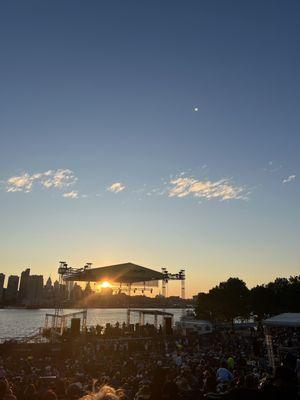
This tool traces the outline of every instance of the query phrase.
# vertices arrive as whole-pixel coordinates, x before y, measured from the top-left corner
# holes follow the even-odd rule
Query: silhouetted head
[[[106,386],[102,386],[98,393],[94,394],[91,394],[83,397],[79,400],[120,400],[124,398],[124,392],[121,390],[116,390],[113,388],[109,386],[105,385]]]
[[[256,389],[258,386],[258,381],[257,377],[252,374],[249,374],[245,376],[245,383],[244,381],[245,387],[246,387],[250,389]]]
[[[213,392],[217,391],[216,390],[216,386],[217,384],[215,377],[211,376],[208,376],[205,380],[204,387],[205,388],[203,388],[206,393]]]
[[[57,400],[57,396],[55,392],[52,390],[47,390],[44,395],[43,394],[42,400]]]
[[[75,383],[74,383],[70,385],[69,386],[66,391],[66,395],[67,399],[72,400],[72,399],[76,400],[82,395],[82,391],[80,387]]]
[[[2,400],[4,398],[8,391],[9,385],[6,379],[4,378],[3,377],[0,381],[0,400]]]

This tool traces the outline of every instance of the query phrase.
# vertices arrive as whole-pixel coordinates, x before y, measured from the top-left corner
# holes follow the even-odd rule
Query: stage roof
[[[119,283],[130,283],[145,282],[161,280],[163,279],[163,273],[147,268],[129,262],[126,263],[97,268],[81,270],[77,271],[73,271],[65,275],[64,279],[68,281],[90,281],[92,282],[107,281]]]
[[[283,313],[267,319],[263,321],[263,324],[267,326],[279,326],[296,327],[300,327],[300,313]]]

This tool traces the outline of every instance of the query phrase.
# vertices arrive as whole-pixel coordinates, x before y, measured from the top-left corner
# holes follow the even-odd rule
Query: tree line
[[[239,318],[243,320],[247,319],[251,317],[259,321],[270,316],[285,312],[300,312],[300,275],[287,278],[278,278],[268,284],[258,285],[250,289],[246,285],[244,281],[238,278],[230,278],[211,289],[206,293],[199,293],[197,299],[195,310],[197,318],[210,320],[214,322],[233,322],[234,319]]]

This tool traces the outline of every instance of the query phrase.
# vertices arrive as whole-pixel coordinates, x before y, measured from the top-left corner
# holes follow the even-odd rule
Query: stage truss
[[[136,291],[140,291],[143,293],[149,291],[152,293],[154,287],[158,287],[158,279],[150,281],[128,282],[119,282],[115,287],[118,292],[126,292],[129,297],[128,301],[127,316],[127,325],[130,325],[130,300],[132,293],[136,293]],[[69,267],[65,261],[61,261],[58,270],[60,287],[66,286],[69,292],[70,286],[70,282],[75,281],[77,277],[83,274],[87,271],[92,271],[91,269],[92,263],[86,263],[82,268],[75,268]],[[160,274],[162,285],[162,291],[161,293],[163,297],[167,297],[167,290],[169,281],[180,281],[181,283],[180,297],[185,300],[185,281],[186,277],[185,270],[181,269],[178,273],[172,273],[168,272],[167,268],[163,267]],[[52,323],[53,330],[60,330],[63,319],[62,309],[58,303],[53,316]],[[86,324],[87,308],[81,311],[85,316],[85,326]],[[159,272],[152,271],[157,274]]]

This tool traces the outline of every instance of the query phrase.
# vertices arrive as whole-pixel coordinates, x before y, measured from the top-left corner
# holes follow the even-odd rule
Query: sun
[[[101,282],[100,287],[103,288],[109,288],[113,285],[111,285],[110,282],[106,281],[102,281],[104,282]]]

